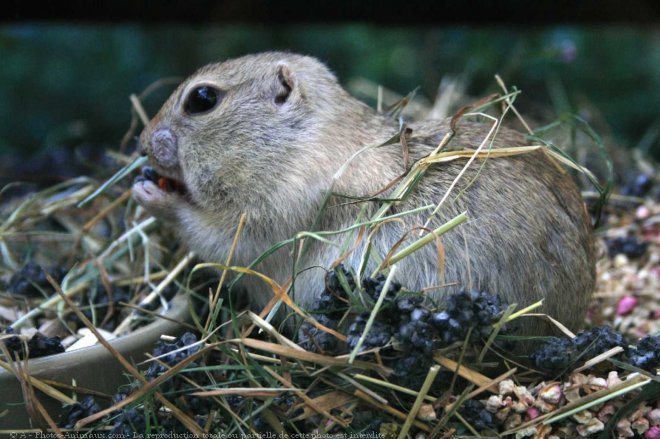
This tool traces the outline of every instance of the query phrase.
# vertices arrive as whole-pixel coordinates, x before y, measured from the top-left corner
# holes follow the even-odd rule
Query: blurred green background
[[[141,91],[159,78],[176,76],[184,77],[203,64],[256,51],[282,49],[314,55],[328,64],[345,84],[352,78],[363,77],[404,95],[419,86],[421,95],[433,98],[443,74],[469,75],[468,93],[476,97],[499,90],[492,77],[498,72],[507,83],[524,90],[516,105],[524,109],[535,105],[546,106],[556,112],[571,111],[600,121],[599,130],[611,131],[614,139],[624,145],[641,148],[659,159],[660,152],[660,30],[618,27],[551,27],[535,29],[474,28],[468,27],[422,28],[397,28],[366,25],[289,25],[285,27],[267,27],[255,25],[177,26],[38,24],[4,24],[0,30],[0,154],[27,156],[45,148],[91,145],[95,148],[117,147],[130,122],[129,94]],[[168,88],[146,101],[149,114],[155,112],[172,88]]]

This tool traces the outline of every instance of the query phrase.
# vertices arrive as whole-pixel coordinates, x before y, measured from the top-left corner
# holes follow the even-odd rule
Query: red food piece
[[[158,186],[163,190],[168,192],[172,191],[171,190],[170,180],[164,177],[160,177],[157,182]]]

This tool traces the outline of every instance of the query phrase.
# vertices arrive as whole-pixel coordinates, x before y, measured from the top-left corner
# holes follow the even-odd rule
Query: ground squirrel
[[[245,212],[248,221],[236,248],[233,264],[246,266],[272,245],[316,225],[318,230],[339,230],[355,223],[358,211],[366,204],[366,218],[379,207],[378,201],[361,201],[333,195],[318,222],[317,216],[335,173],[364,146],[382,143],[399,132],[399,122],[383,115],[349,95],[326,66],[313,57],[269,51],[203,67],[183,82],[144,130],[139,141],[142,154],[147,154],[162,184],[141,177],[133,186],[133,197],[152,214],[170,224],[190,248],[206,261],[225,262],[240,215]],[[469,221],[441,237],[445,270],[439,270],[437,245],[430,244],[399,262],[396,279],[410,290],[445,285],[428,291],[434,299],[460,289],[483,289],[523,306],[545,298],[541,310],[574,329],[582,323],[595,280],[595,259],[590,221],[575,183],[540,151],[507,158],[475,159],[427,228],[432,230],[465,210]],[[331,189],[337,194],[362,197],[376,194],[406,171],[405,167],[433,151],[451,128],[448,120],[429,120],[408,125],[412,130],[403,149],[400,142],[362,151],[347,167]],[[300,271],[312,267],[297,276],[292,297],[304,309],[323,289],[323,272],[339,255],[339,248],[314,242],[296,268]],[[414,191],[403,201],[394,205],[388,215],[439,202],[467,161],[462,159],[432,166]],[[412,243],[429,217],[428,211],[383,224],[372,238],[373,248],[382,258],[402,237]],[[255,268],[282,284],[293,275],[293,250],[290,245],[276,252]],[[476,148],[486,137],[491,125],[461,118],[451,141],[451,148]],[[270,289],[257,279],[245,279],[244,286],[255,309],[264,305],[272,296]],[[496,148],[530,144],[522,134],[501,126],[492,145]],[[365,247],[359,244],[343,263],[356,267]],[[544,333],[530,317],[521,324],[523,333]]]

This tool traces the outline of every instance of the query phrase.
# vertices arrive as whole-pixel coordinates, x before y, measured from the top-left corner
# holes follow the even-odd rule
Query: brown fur
[[[242,57],[202,68],[182,83],[140,136],[143,152],[150,155],[152,165],[162,174],[183,181],[189,190],[188,198],[158,190],[153,184],[137,183],[134,189],[135,199],[152,213],[174,225],[181,238],[205,260],[224,262],[241,213],[247,214],[247,224],[235,254],[235,265],[247,265],[274,244],[311,228],[335,173],[356,152],[366,145],[380,144],[398,132],[398,125],[347,94],[325,66],[311,57],[273,52]],[[430,245],[400,262],[397,279],[410,290],[449,282],[459,285],[435,290],[435,298],[462,288],[481,288],[523,306],[545,298],[544,311],[574,329],[581,324],[594,283],[594,255],[591,228],[578,191],[570,177],[551,165],[542,153],[474,161],[429,227],[433,229],[465,210],[470,221],[441,237],[446,259],[444,273],[439,273],[436,246]],[[405,171],[401,144],[365,150],[346,170],[333,189],[338,193],[363,196],[374,193]],[[439,202],[465,163],[465,159],[432,166],[411,197],[393,207],[392,213]],[[408,145],[412,161],[428,156],[449,129],[449,121],[430,120],[410,125],[413,131]],[[400,238],[417,239],[418,233],[405,233],[425,223],[428,212],[381,226],[373,245],[383,257]],[[226,92],[221,104],[206,114],[188,115],[182,109],[188,93],[199,84],[211,85]],[[344,204],[348,200],[333,196],[322,219],[321,230],[338,230],[354,223],[361,204]],[[299,305],[308,306],[322,289],[323,271],[313,268],[297,277],[292,297]],[[455,148],[476,148],[485,138],[490,126],[462,119],[450,144]],[[281,283],[292,275],[291,247],[279,251],[256,268]],[[338,255],[337,248],[314,243],[297,269],[329,265]],[[244,283],[255,307],[263,306],[273,294],[259,281],[248,280]],[[495,138],[493,148],[526,144],[523,135],[502,127]],[[524,333],[540,333],[537,321],[525,323]],[[355,265],[361,257],[362,246],[346,262]],[[172,137],[167,141],[154,140],[163,133]],[[286,96],[284,103],[276,103],[276,96]],[[370,202],[369,212],[374,212],[378,203]]]

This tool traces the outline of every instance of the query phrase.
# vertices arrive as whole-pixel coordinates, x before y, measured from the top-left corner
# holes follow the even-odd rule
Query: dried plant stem
[[[147,305],[157,298],[163,291],[180,273],[193,259],[196,255],[192,252],[189,252],[168,274],[162,282],[149,294],[140,302],[140,306]],[[137,313],[133,312],[118,325],[113,332],[114,335],[119,335],[129,328],[132,321],[136,317]]]
[[[137,284],[142,284],[145,280],[144,275],[139,275],[141,276],[136,276],[127,278],[123,278],[112,281],[117,285],[120,286],[127,286]],[[157,281],[164,278],[168,275],[168,271],[163,270],[163,271],[156,272],[149,274],[146,280],[148,282]]]
[[[251,311],[248,311],[247,316],[253,323],[266,332],[274,338],[280,343],[285,346],[289,347],[296,350],[305,351],[302,347],[295,343],[278,332],[273,326]]]
[[[372,274],[372,276],[382,269],[397,263],[414,252],[422,248],[436,239],[441,235],[463,223],[467,220],[467,212],[463,212],[444,224],[411,244],[410,245],[383,262],[379,268]]]
[[[505,94],[504,97],[508,107],[513,111],[516,116],[528,133],[529,135],[534,133],[525,120],[515,107],[513,104],[514,97],[508,93],[510,93],[503,80],[499,74],[495,74],[495,79],[498,84],[502,89]]]
[[[59,295],[54,295],[38,305],[16,320],[10,325],[13,329],[17,329],[23,326],[31,319],[40,315],[45,311],[51,309],[62,301],[62,297]],[[63,294],[67,297],[71,297],[83,290],[88,286],[88,282],[82,280],[80,283],[66,290]]]
[[[76,205],[81,208],[87,204],[121,180],[127,176],[136,169],[137,169],[147,162],[148,157],[144,156],[138,156],[131,162],[122,168],[109,179],[106,181],[93,192]]]
[[[131,196],[131,190],[128,190],[123,193],[117,198],[99,212],[82,227],[81,232],[85,233],[89,232],[96,223],[97,223],[125,201]]]
[[[217,316],[218,312],[216,309],[222,288],[224,284],[228,271],[229,270],[223,270],[215,292],[209,304],[209,310],[207,320],[204,329],[205,333],[209,331],[211,324]],[[225,265],[230,266],[232,261],[233,255],[238,244],[238,241],[246,223],[246,214],[244,213],[240,216],[238,225],[226,260]]]
[[[131,103],[134,109],[138,115],[142,123],[146,126],[149,124],[149,118],[144,109],[138,96],[132,93],[129,97]]]
[[[272,370],[269,366],[264,366],[264,370],[267,372],[278,381],[288,388],[289,388],[298,396],[305,401],[306,405],[316,412],[320,414],[345,428],[348,426],[347,422],[343,420],[338,418],[322,408],[317,404],[303,392],[299,390],[295,389],[292,383]]]
[[[502,328],[507,320],[508,316],[514,311],[516,305],[512,304],[507,307],[502,315],[497,322],[493,325],[493,329],[479,355],[477,359],[477,363],[480,364],[482,363],[487,353],[491,351],[491,347]]]
[[[331,366],[342,366],[346,367],[350,365],[346,359],[328,356],[301,350],[291,348],[277,344],[250,338],[243,338],[237,341],[248,347],[265,351],[273,354],[308,362]],[[386,376],[390,375],[392,371],[388,368],[372,362],[362,361],[354,361],[352,365],[363,369],[372,370]],[[234,342],[238,340],[228,340]]]
[[[479,434],[474,428],[459,412],[455,411],[452,415],[458,419],[465,427],[469,429],[472,434],[473,434],[475,438],[480,436]]]
[[[103,260],[116,248],[120,245],[129,240],[134,235],[150,227],[155,224],[156,220],[154,217],[150,217],[135,225],[124,233],[110,244],[97,259]]]
[[[192,395],[205,397],[212,396],[217,396],[238,395],[246,397],[275,397],[280,395],[284,392],[299,391],[302,389],[285,387],[272,388],[260,387],[231,387],[229,388],[221,388],[217,389],[200,391],[191,393]]]
[[[491,116],[487,116],[495,121],[486,136],[476,150],[474,150],[465,165],[454,179],[436,207],[427,220],[423,227],[424,229],[428,228],[433,216],[435,216],[443,205],[455,186],[473,162],[489,140],[491,139],[499,125],[499,121]]]
[[[507,318],[505,322],[507,323],[512,321],[517,318],[525,314],[527,314],[531,311],[542,306],[543,304],[544,299],[542,299],[520,310],[513,313]]]
[[[513,375],[517,372],[517,368],[514,367],[501,375],[497,377],[490,382],[477,388],[465,396],[464,400],[472,399],[486,391],[491,391],[493,386],[498,384],[502,381]],[[446,406],[445,409],[446,412],[453,410],[455,403],[451,403]]]
[[[119,301],[119,305],[124,307],[129,308],[144,314],[151,316],[155,319],[160,319],[170,321],[178,325],[182,325],[189,329],[192,331],[198,330],[195,326],[189,323],[185,322],[169,317],[161,312],[149,310],[141,308],[137,305],[132,304]]]
[[[574,370],[575,373],[580,372],[586,369],[588,369],[622,352],[624,352],[624,348],[620,346],[617,346],[587,361],[580,367]]]
[[[45,382],[35,377],[29,377],[32,386],[36,388],[44,393],[49,396],[65,404],[72,404],[76,402],[76,401]],[[1,367],[11,373],[13,370],[7,362],[0,360],[0,367]]]
[[[497,386],[493,384],[494,380],[467,367],[459,364],[455,361],[438,354],[433,357],[435,361],[444,367],[450,370],[455,371],[458,375],[480,387],[484,386],[493,393],[497,394],[498,390]]]
[[[404,420],[408,417],[406,414],[389,405],[383,404],[373,399],[367,394],[358,389],[356,389],[353,394],[357,397],[366,402],[374,407],[387,413],[399,419]],[[414,420],[413,425],[418,428],[426,432],[430,432],[431,430],[428,426],[418,420]]]
[[[362,381],[366,381],[370,383],[397,391],[401,393],[407,394],[413,396],[419,395],[419,392],[408,388],[396,385],[392,383],[374,378],[360,374],[357,374],[353,377]],[[438,399],[429,395],[425,395],[424,399],[431,402],[434,402]]]
[[[338,371],[337,375],[358,389],[367,394],[378,401],[383,404],[388,404],[388,400],[381,396],[367,387],[356,381],[354,378],[357,378],[357,376],[365,376],[357,373],[353,378],[345,374]]]

